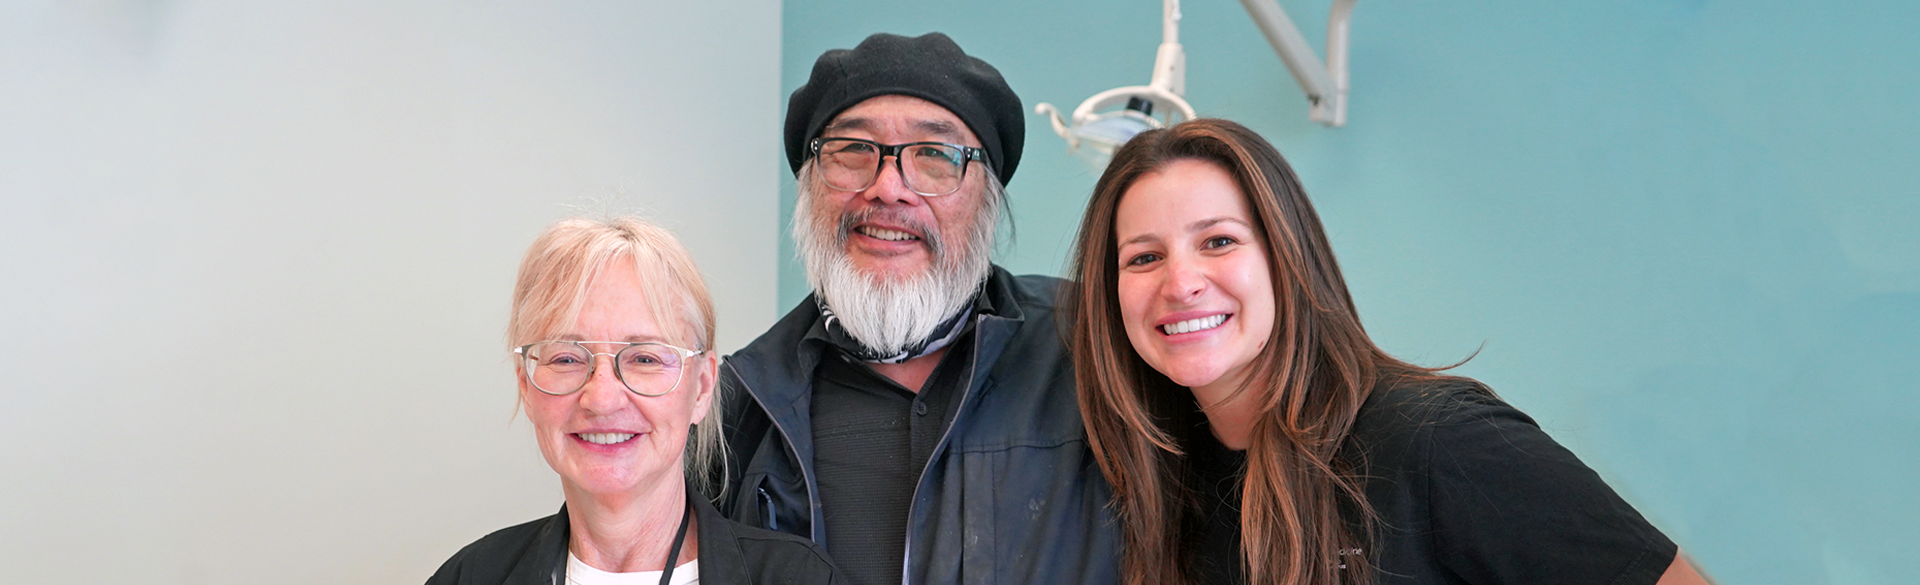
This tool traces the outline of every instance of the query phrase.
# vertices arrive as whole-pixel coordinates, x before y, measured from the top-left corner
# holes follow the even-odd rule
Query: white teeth
[[[631,439],[637,434],[627,433],[583,433],[578,435],[587,442],[604,445],[621,443]]]
[[[913,239],[912,235],[906,232],[874,227],[864,227],[860,229],[864,234],[877,239],[892,241],[901,241]]]
[[[1162,327],[1166,334],[1174,335],[1210,329],[1220,326],[1227,318],[1226,313],[1207,317],[1198,318],[1169,324]]]

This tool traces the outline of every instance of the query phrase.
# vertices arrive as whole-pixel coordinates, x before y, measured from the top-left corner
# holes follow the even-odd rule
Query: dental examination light
[[[1082,145],[1090,147],[1092,157],[1103,163],[1115,149],[1141,132],[1170,125],[1197,117],[1193,109],[1184,99],[1185,55],[1178,41],[1179,0],[1163,0],[1163,40],[1158,50],[1149,85],[1114,88],[1098,93],[1081,103],[1073,112],[1071,124],[1063,120],[1058,109],[1050,103],[1039,103],[1035,109],[1036,114],[1048,115],[1054,131],[1067,141],[1069,152],[1077,151]],[[1156,109],[1164,113],[1160,118],[1153,117]]]
[[[1088,145],[1091,156],[1103,162],[1117,147],[1144,130],[1165,127],[1197,116],[1184,98],[1185,54],[1178,40],[1179,0],[1163,0],[1163,41],[1159,47],[1149,85],[1122,87],[1099,92],[1081,103],[1072,114],[1071,121],[1063,120],[1057,107],[1045,102],[1037,105],[1034,112],[1048,116],[1054,130],[1067,141],[1069,153]],[[1348,88],[1347,53],[1351,12],[1356,0],[1334,0],[1329,15],[1326,62],[1322,62],[1275,0],[1241,0],[1242,4],[1301,87],[1311,105],[1309,119],[1334,128],[1345,124]]]

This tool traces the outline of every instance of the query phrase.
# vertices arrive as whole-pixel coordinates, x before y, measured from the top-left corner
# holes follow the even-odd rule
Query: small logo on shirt
[[[1337,551],[1340,557],[1354,556],[1357,557],[1362,555],[1362,549],[1358,548],[1348,548]],[[1344,560],[1338,564],[1338,570],[1345,570],[1348,568],[1348,564]]]

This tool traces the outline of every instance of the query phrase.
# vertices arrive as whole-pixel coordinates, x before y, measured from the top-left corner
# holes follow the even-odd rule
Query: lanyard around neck
[[[683,510],[683,515],[676,535],[665,563],[660,582],[661,585],[670,585],[670,580],[683,545],[690,524],[692,507],[689,503]]]

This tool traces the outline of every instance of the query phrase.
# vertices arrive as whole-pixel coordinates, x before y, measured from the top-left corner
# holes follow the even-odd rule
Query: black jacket
[[[1075,395],[1071,361],[1062,344],[1053,306],[1061,280],[1042,276],[1015,277],[995,266],[982,290],[994,314],[975,315],[974,362],[947,435],[936,446],[920,476],[909,512],[903,580],[912,584],[1104,584],[1117,582],[1120,534],[1107,506],[1112,494],[1088,446]],[[761,337],[725,360],[720,382],[728,401],[723,425],[732,462],[722,512],[742,523],[825,541],[810,422],[812,379],[825,347],[803,340],[818,318],[814,300],[808,298]]]
[[[698,565],[701,585],[755,584],[840,585],[845,583],[821,549],[809,541],[786,534],[755,529],[728,520],[691,488],[688,497],[694,503],[698,532]],[[569,538],[569,520],[564,504],[558,514],[497,531],[459,550],[426,582],[430,585],[564,585]]]

